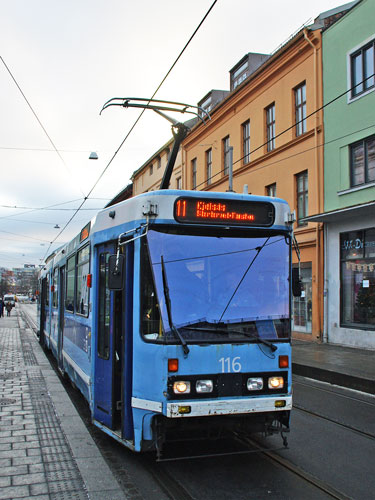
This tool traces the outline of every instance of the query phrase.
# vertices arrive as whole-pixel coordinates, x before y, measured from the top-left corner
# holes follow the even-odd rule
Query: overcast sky
[[[104,102],[113,97],[150,97],[212,4],[212,0],[0,0],[1,11],[0,26],[0,110],[0,267],[21,267],[25,264],[39,264],[45,256],[50,244],[60,232],[56,224],[63,228],[95,183],[139,115],[139,110],[111,107],[98,116]],[[196,104],[211,88],[229,90],[229,70],[248,52],[270,53],[307,22],[324,12],[344,3],[337,0],[218,0],[208,17],[157,94],[158,98]],[[171,137],[170,123],[148,110],[133,131],[80,211],[51,247],[51,251],[72,238],[104,205],[129,183],[132,173]],[[100,159],[93,161],[88,159],[90,151],[96,151]]]

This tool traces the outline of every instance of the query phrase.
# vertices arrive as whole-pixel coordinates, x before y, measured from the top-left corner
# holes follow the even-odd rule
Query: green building
[[[324,222],[325,243],[324,338],[326,342],[356,347],[375,349],[375,74],[375,0],[359,0],[349,4],[350,10],[334,24],[323,32],[323,77],[324,115],[324,213],[309,217],[310,221]]]

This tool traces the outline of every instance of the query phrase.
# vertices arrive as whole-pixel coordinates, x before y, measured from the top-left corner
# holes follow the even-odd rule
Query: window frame
[[[192,190],[195,190],[197,186],[197,158],[193,158],[191,161],[191,174],[192,186]]]
[[[275,143],[276,128],[275,125],[276,121],[275,116],[275,101],[265,108],[266,124],[266,137],[267,141],[266,146],[267,152],[271,152],[276,148]]]
[[[350,89],[350,93],[348,95],[349,102],[357,99],[375,90],[375,77],[370,78],[371,84],[369,85],[363,80],[367,79],[366,70],[367,64],[365,54],[367,50],[372,48],[372,64],[375,69],[375,35],[374,35],[349,52],[347,57],[348,59],[348,89]],[[361,73],[359,83],[355,83],[356,79],[355,78],[356,72],[354,60],[358,58],[360,56],[360,71]],[[355,86],[359,86],[360,84],[362,88],[358,91],[355,90]]]
[[[228,135],[222,139],[222,151],[223,171],[223,175],[225,176],[229,175],[229,171],[230,153],[230,136]]]
[[[302,227],[307,225],[307,222],[303,222],[300,220],[308,216],[308,170],[306,170],[295,175],[296,195],[297,219],[297,226]],[[299,203],[299,196],[302,195],[303,199],[304,214],[300,214]],[[299,181],[302,177],[303,181],[303,187],[302,191],[299,191]]]
[[[86,277],[87,299],[87,313],[81,313],[77,304],[78,300],[78,288],[79,290],[78,284],[79,268],[87,264],[88,264],[88,274],[90,274],[91,260],[91,251],[90,242],[77,250],[76,257],[76,262],[75,285],[75,313],[81,316],[85,317],[89,317],[90,305],[89,307],[90,301],[90,290],[87,286],[87,274]],[[79,256],[82,252],[86,250],[88,247],[88,257],[80,263],[79,261]]]
[[[368,152],[368,145],[371,140],[374,141],[374,147],[375,145],[375,135],[372,135],[355,142],[349,145],[349,159],[350,181],[350,187],[353,188],[361,187],[375,182],[375,175],[373,180],[369,179]],[[363,150],[363,172],[364,182],[360,183],[354,183],[354,172],[355,154],[354,149],[362,144]]]
[[[295,117],[295,133],[296,137],[303,135],[307,130],[306,115],[307,117],[306,108],[306,83],[305,81],[294,88],[294,95]]]
[[[206,178],[206,182],[207,186],[211,185],[212,183],[212,148],[209,148],[205,153],[205,166]]]
[[[76,254],[74,253],[68,257],[66,261],[66,276],[64,303],[64,310],[69,313],[74,314],[75,310],[75,298],[76,276]],[[71,310],[67,307],[68,291],[69,289],[68,284],[69,276],[73,271],[73,299],[72,303],[73,309]],[[73,266],[69,267],[71,262],[73,262]]]
[[[276,197],[276,182],[273,183],[266,186],[266,194],[267,196]]]
[[[248,120],[243,123],[242,123],[241,127],[242,131],[242,150],[243,158],[242,156],[243,163],[244,165],[250,162],[250,156],[251,140],[250,136],[251,132],[250,125],[250,119],[248,119]]]

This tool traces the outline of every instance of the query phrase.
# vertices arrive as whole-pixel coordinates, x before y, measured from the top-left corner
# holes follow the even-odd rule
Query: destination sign
[[[184,197],[180,197],[175,201],[174,210],[174,217],[176,221],[183,223],[202,223],[226,225],[261,226],[270,226],[274,223],[275,213],[274,207],[270,202],[255,201],[231,200]]]

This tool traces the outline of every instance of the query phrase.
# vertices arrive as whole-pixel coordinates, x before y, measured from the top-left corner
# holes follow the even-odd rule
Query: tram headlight
[[[262,390],[263,388],[263,378],[259,377],[251,377],[253,378],[248,378],[247,383],[247,389],[250,391],[255,391]]]
[[[177,381],[173,383],[173,390],[175,394],[186,394],[190,393],[190,385],[191,385],[189,381]]]
[[[199,393],[209,393],[213,392],[213,381],[211,380],[198,380],[196,383],[196,392]]]
[[[268,388],[271,389],[282,389],[284,386],[284,378],[279,376],[273,376],[275,377],[270,377],[268,380]]]

